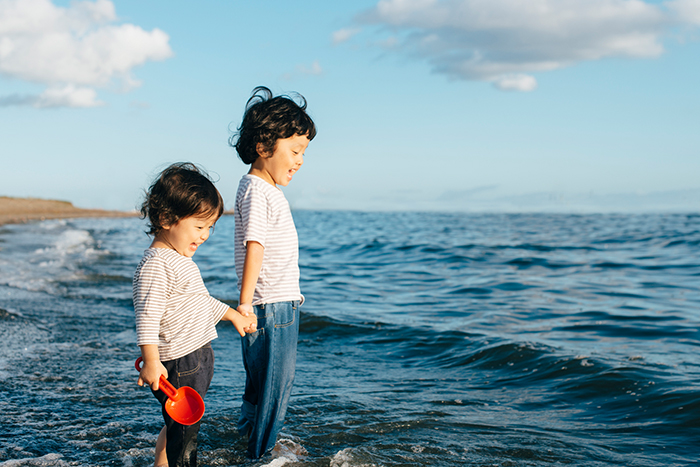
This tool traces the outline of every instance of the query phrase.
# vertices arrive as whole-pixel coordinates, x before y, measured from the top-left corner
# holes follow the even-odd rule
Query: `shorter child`
[[[138,381],[138,385],[148,384],[163,407],[165,426],[160,432],[156,445],[155,466],[196,466],[197,437],[201,421],[188,427],[177,423],[166,413],[164,406],[168,396],[159,390],[159,379],[162,374],[174,387],[191,386],[202,396],[206,394],[213,376],[214,355],[209,341],[217,337],[216,324],[220,319],[231,321],[241,336],[256,330],[256,315],[245,316],[209,295],[197,266],[192,259],[198,247],[209,237],[210,231],[223,213],[223,200],[209,178],[193,164],[179,163],[165,169],[150,188],[141,210],[142,215],[149,218],[150,235],[155,237],[137,268],[133,280],[133,297],[136,319],[137,343],[141,350],[143,364]]]

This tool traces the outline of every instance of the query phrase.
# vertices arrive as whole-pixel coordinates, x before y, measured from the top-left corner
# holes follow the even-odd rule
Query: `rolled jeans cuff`
[[[238,431],[241,436],[247,436],[252,431],[255,418],[256,410],[256,406],[249,402],[244,399],[241,408],[241,415],[238,422],[237,427]]]

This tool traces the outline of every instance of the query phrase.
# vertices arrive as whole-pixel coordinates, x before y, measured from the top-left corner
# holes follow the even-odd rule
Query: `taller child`
[[[306,113],[306,100],[299,95],[299,104],[287,96],[275,96],[267,87],[257,87],[248,101],[241,125],[230,141],[242,161],[252,167],[240,181],[235,202],[235,264],[240,295],[238,311],[244,315],[252,311],[258,317],[257,332],[242,337],[242,354],[247,377],[238,429],[242,435],[248,435],[248,456],[258,458],[273,448],[283,424],[294,379],[299,321],[299,307],[304,299],[299,287],[298,238],[288,202],[278,186],[287,186],[303,163],[304,152],[316,133],[314,122]]]

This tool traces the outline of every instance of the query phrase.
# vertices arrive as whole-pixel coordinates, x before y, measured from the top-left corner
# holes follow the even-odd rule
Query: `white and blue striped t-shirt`
[[[281,190],[275,186],[254,175],[247,174],[240,180],[235,203],[235,265],[238,278],[238,288],[240,292],[247,242],[252,241],[260,243],[264,248],[263,262],[253,296],[253,305],[290,301],[303,301],[299,286],[298,248],[298,236],[288,203]]]
[[[211,297],[203,282],[199,269],[192,259],[167,248],[149,248],[145,252],[133,278],[133,297],[136,319],[137,345],[153,344],[158,346],[161,361],[168,361],[182,357],[200,348],[218,336],[215,327],[230,307]]]

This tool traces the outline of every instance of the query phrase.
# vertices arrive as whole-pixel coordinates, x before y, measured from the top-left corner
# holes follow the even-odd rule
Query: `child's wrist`
[[[140,345],[141,352],[141,356],[144,366],[147,364],[160,363],[160,359],[159,350],[157,345],[152,344],[150,345]]]
[[[237,310],[238,313],[244,316],[248,316],[253,313],[253,307],[251,303],[247,303],[243,302],[245,303],[239,303]]]

